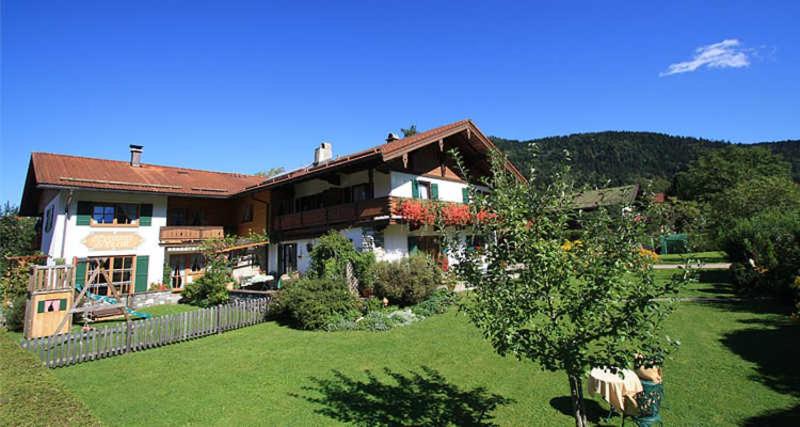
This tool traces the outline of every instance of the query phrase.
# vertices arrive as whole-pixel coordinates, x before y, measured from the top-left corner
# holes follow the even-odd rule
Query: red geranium
[[[445,225],[450,226],[467,226],[470,222],[470,216],[469,207],[464,204],[449,204],[442,207],[441,214]]]
[[[435,207],[431,204],[415,200],[407,200],[400,204],[398,211],[398,215],[402,216],[411,226],[432,225],[435,223],[436,213]]]

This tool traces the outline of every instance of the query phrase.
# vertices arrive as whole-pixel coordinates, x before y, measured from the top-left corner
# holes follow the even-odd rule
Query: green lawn
[[[51,371],[105,423],[115,425],[213,424],[311,425],[408,423],[429,425],[434,420],[465,424],[481,421],[505,425],[574,425],[569,415],[568,386],[563,374],[543,372],[533,364],[498,357],[463,315],[452,312],[385,333],[355,332],[332,333],[297,331],[271,322],[207,338]],[[762,303],[681,303],[667,324],[668,334],[682,341],[682,346],[665,365],[665,383],[668,407],[663,412],[667,425],[800,425],[800,373],[795,366],[800,357],[800,325],[788,323],[787,317],[773,306]],[[694,285],[681,294],[730,295],[726,287],[709,282]],[[590,418],[596,421],[606,412],[607,404],[593,400],[589,402]],[[480,419],[484,410],[490,418]]]
[[[0,380],[0,425],[7,426],[48,425],[66,425],[85,426],[100,425],[99,420],[93,417],[86,405],[64,386],[62,382],[56,378],[53,372],[43,367],[37,358],[20,348],[16,339],[4,330],[0,330]]]
[[[657,263],[668,264],[684,264],[688,258],[694,261],[705,263],[717,263],[728,262],[727,254],[725,252],[717,251],[713,251],[709,252],[699,252],[684,254],[676,254],[660,255]]]

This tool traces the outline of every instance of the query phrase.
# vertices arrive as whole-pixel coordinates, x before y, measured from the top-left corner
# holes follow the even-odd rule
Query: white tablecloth
[[[627,409],[629,413],[635,410],[635,403],[634,396],[643,390],[641,382],[634,371],[627,369],[621,370],[625,378],[620,377],[619,371],[613,373],[602,368],[594,368],[590,373],[589,380],[587,384],[588,391],[590,395],[598,394],[620,413],[624,413]]]

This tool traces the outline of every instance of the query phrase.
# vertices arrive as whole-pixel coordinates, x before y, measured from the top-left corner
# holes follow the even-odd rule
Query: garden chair
[[[660,416],[660,409],[664,394],[663,384],[645,380],[641,381],[644,390],[635,396],[639,412],[639,414],[634,416],[629,416],[623,415],[622,424],[624,427],[625,417],[630,417],[638,427],[648,427],[657,424],[663,426],[663,422]]]

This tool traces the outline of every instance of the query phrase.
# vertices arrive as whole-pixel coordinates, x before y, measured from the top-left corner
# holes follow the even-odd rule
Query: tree
[[[6,256],[21,256],[34,254],[38,251],[34,248],[34,243],[36,236],[36,218],[19,216],[17,208],[6,203],[0,211],[0,276],[4,273],[7,267]]]
[[[460,261],[455,268],[457,277],[475,289],[464,305],[467,314],[500,355],[509,354],[536,362],[545,370],[564,372],[568,378],[577,427],[586,425],[582,388],[583,378],[591,368],[600,366],[621,367],[633,365],[636,355],[645,355],[646,365],[660,364],[670,340],[662,335],[661,324],[671,311],[671,304],[660,297],[674,293],[685,278],[664,282],[654,281],[651,257],[642,256],[640,243],[646,227],[638,210],[626,212],[601,209],[588,215],[571,207],[578,190],[568,177],[568,171],[559,172],[543,190],[538,190],[535,173],[531,169],[529,182],[521,183],[504,168],[504,158],[495,152],[492,157],[493,173],[484,183],[494,190],[485,195],[471,188],[469,203],[474,226],[459,233],[478,236],[484,243],[477,249],[465,248],[453,232],[443,232],[450,251]],[[481,218],[479,212],[491,212]]]
[[[403,134],[404,137],[409,137],[414,135],[417,134],[417,129],[415,124],[411,124],[408,128],[402,128],[400,129]]]
[[[260,171],[255,173],[256,176],[260,176],[265,178],[269,178],[277,176],[282,174],[285,172],[285,168],[281,166],[277,167],[273,167],[269,169],[264,171]]]
[[[707,200],[742,182],[758,177],[784,177],[791,180],[791,165],[765,147],[748,147],[731,145],[719,150],[707,151],[701,155],[684,171],[677,174],[675,180],[675,191],[679,198],[693,200]]]

